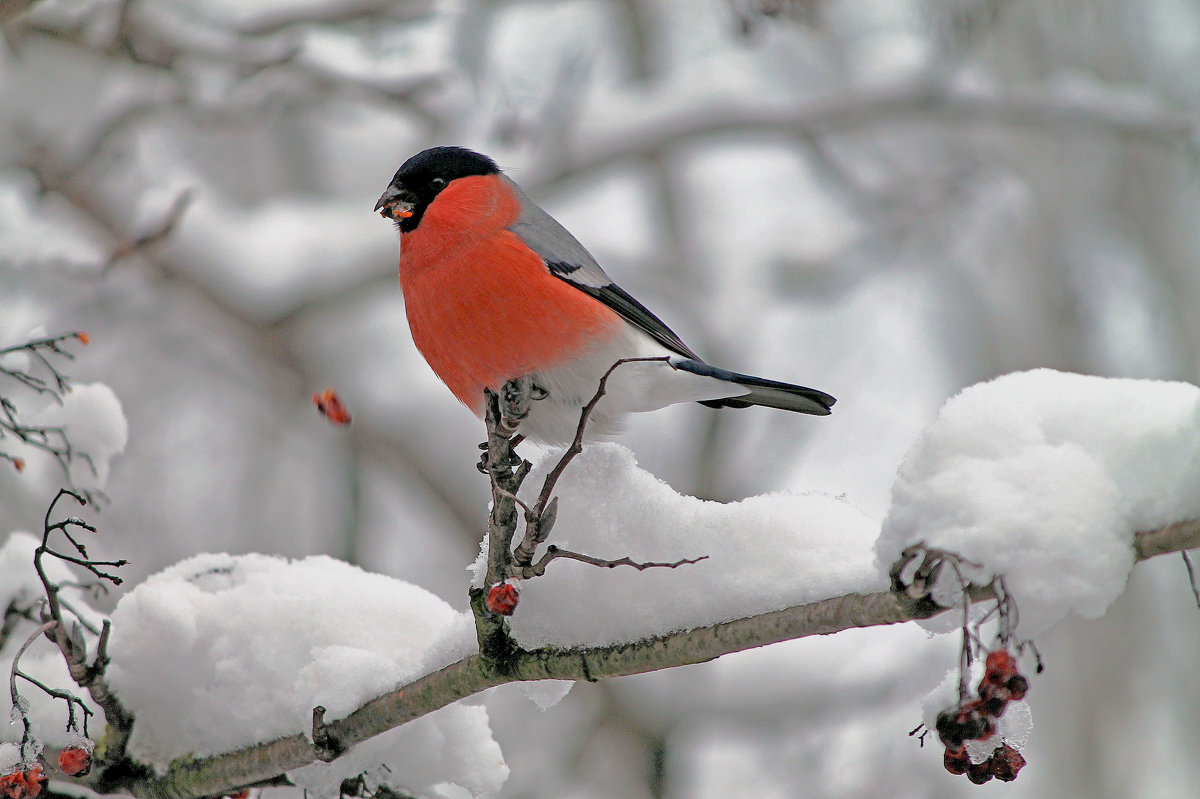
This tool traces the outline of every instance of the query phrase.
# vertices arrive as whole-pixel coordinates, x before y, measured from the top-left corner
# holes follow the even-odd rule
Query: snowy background
[[[35,331],[87,330],[93,340],[69,370],[80,382],[108,384],[125,410],[129,442],[112,462],[96,555],[130,558],[129,583],[200,552],[330,555],[422,586],[459,611],[485,519],[486,485],[473,466],[483,429],[431,374],[410,342],[396,279],[397,236],[370,208],[400,162],[426,146],[456,142],[487,151],[590,248],[609,273],[715,364],[826,389],[840,399],[831,418],[679,407],[636,419],[622,438],[643,468],[689,495],[730,501],[778,490],[828,492],[882,522],[898,465],[945,400],[966,385],[1018,369],[1045,367],[1098,375],[1200,381],[1200,172],[1200,9],[1179,0],[986,0],[753,2],[387,3],[368,0],[46,1],[5,28],[0,47],[0,348]],[[511,687],[482,699],[509,768],[502,797],[953,796],[980,794],[1193,797],[1200,793],[1193,742],[1200,738],[1200,628],[1178,558],[1141,565],[1104,619],[1063,622],[1037,639],[1049,670],[1033,682],[1029,765],[1013,785],[977,787],[942,771],[938,746],[921,749],[905,734],[922,719],[921,702],[954,662],[956,641],[909,625],[784,644],[670,672],[580,686],[546,712]],[[0,468],[0,532],[36,528],[55,487],[50,473]],[[355,421],[337,430],[316,415],[311,394],[336,385]],[[181,210],[166,237],[112,258]]]

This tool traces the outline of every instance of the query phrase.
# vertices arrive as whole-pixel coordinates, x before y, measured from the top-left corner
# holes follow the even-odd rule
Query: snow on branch
[[[843,93],[802,105],[777,104],[756,96],[707,96],[670,104],[655,100],[640,107],[635,101],[623,114],[608,114],[578,127],[579,134],[562,163],[555,165],[552,171],[525,182],[527,186],[550,184],[581,172],[611,168],[615,162],[661,150],[666,145],[699,138],[739,132],[824,133],[845,131],[902,118],[1062,133],[1120,136],[1166,147],[1196,147],[1200,117],[1171,110],[1139,97],[1137,101],[1100,85],[1004,94],[967,90],[922,81]]]
[[[785,640],[913,620],[964,634],[964,663],[951,682],[957,704],[925,722],[947,743],[946,767],[974,779],[1013,779],[1022,764],[1015,736],[981,753],[968,750],[1008,704],[1024,696],[1029,681],[996,651],[1020,654],[1030,634],[1043,632],[1069,612],[1097,616],[1120,590],[1134,562],[1200,546],[1200,518],[1193,489],[1200,466],[1200,389],[1185,384],[1110,380],[1040,370],[973,387],[949,402],[899,470],[891,512],[882,526],[829,496],[775,494],[724,505],[683,496],[637,466],[628,450],[611,444],[588,444],[563,467],[560,452],[531,465],[512,454],[522,408],[537,394],[530,384],[494,396],[485,469],[517,474],[561,497],[553,527],[554,539],[604,564],[696,561],[677,569],[603,569],[563,561],[530,583],[511,618],[483,607],[484,580],[512,575],[485,550],[477,563],[471,615],[415,586],[320,557],[293,562],[264,556],[201,555],[152,577],[123,597],[112,616],[107,682],[135,720],[123,753],[103,752],[92,772],[75,780],[98,791],[181,799],[225,794],[254,785],[295,784],[322,796],[336,795],[347,774],[417,797],[448,781],[475,795],[497,790],[507,773],[483,709],[456,701],[505,683],[539,680],[595,680],[671,668]],[[515,488],[494,495],[511,503],[500,521],[510,557],[519,506],[534,512],[540,502]],[[987,650],[990,672],[977,676],[969,661]],[[985,644],[983,626],[1000,619],[996,646]],[[48,687],[55,680],[21,667]]]
[[[852,628],[894,624],[928,617],[928,608],[890,590],[864,594],[852,593],[699,628],[626,643],[598,647],[519,649],[500,663],[482,654],[471,655],[370,701],[343,718],[323,724],[323,738],[342,752],[379,734],[422,717],[457,700],[505,683],[545,679],[594,681],[704,662],[726,654],[791,639],[835,633]],[[233,787],[258,783],[318,760],[319,751],[305,734],[295,734],[215,757],[192,760],[171,767],[165,775],[135,781],[123,787],[136,796],[183,798],[218,794]],[[1156,555],[1200,546],[1200,520],[1137,534],[1135,541],[1153,541]],[[971,586],[972,598],[982,602],[995,597],[991,587]],[[941,615],[953,609],[943,608],[933,612]]]

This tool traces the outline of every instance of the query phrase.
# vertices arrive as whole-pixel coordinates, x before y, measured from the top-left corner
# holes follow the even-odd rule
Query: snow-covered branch
[[[1126,137],[1158,146],[1195,146],[1200,117],[1160,107],[1139,97],[1133,100],[1100,86],[1003,94],[964,90],[923,81],[848,92],[803,104],[779,104],[760,97],[716,95],[704,103],[677,104],[656,102],[642,105],[633,99],[627,112],[582,125],[565,161],[525,182],[535,188],[586,172],[611,168],[618,162],[636,156],[645,157],[681,142],[734,133],[822,134],[844,132],[905,119],[954,124],[1002,127],[1061,133]]]
[[[323,733],[339,752],[472,694],[511,682],[538,680],[598,680],[700,663],[734,652],[812,635],[827,635],[854,628],[896,624],[931,616],[920,604],[890,590],[864,594],[853,593],[789,607],[782,610],[629,643],[598,647],[515,649],[500,661],[481,654],[472,655],[369,701],[344,718],[325,723]],[[307,735],[296,734],[216,757],[190,760],[172,767],[164,776],[136,779],[121,786],[136,796],[179,799],[219,794],[241,786],[271,781],[286,772],[320,760],[320,754]],[[1200,519],[1139,533],[1134,537],[1137,560],[1200,547]],[[972,585],[969,589],[974,602],[995,598],[989,585]],[[954,609],[940,608],[935,615]]]
[[[388,786],[405,791],[410,770],[424,773],[420,758],[395,762],[396,735],[411,741],[464,737],[473,752],[493,745],[482,709],[456,702],[498,685],[545,680],[590,681],[667,669],[791,639],[944,616],[965,633],[959,686],[966,686],[971,655],[986,647],[982,625],[998,617],[997,639],[1015,652],[1071,612],[1098,616],[1123,588],[1132,564],[1156,555],[1200,546],[1200,519],[1186,487],[1194,486],[1197,388],[1186,384],[1111,380],[1039,370],[973,387],[949,401],[900,469],[883,528],[837,499],[814,495],[769,495],[725,506],[681,495],[637,466],[628,450],[608,443],[573,447],[530,465],[513,454],[521,417],[536,388],[526,382],[489,397],[489,445],[482,466],[491,476],[496,502],[489,542],[476,564],[469,615],[415,586],[320,557],[294,563],[264,556],[201,555],[156,575],[125,595],[103,627],[95,660],[89,665],[81,632],[66,638],[58,592],[72,581],[46,572],[42,554],[104,576],[73,536],[91,526],[73,517],[55,523],[48,512],[42,542],[15,535],[0,553],[0,568],[33,554],[58,646],[57,668],[92,694],[66,703],[70,713],[105,711],[111,728],[90,772],[73,778],[99,792],[187,799],[288,782],[327,795],[342,778],[389,764]],[[590,554],[539,572],[512,617],[492,605],[489,591],[525,574],[511,556],[520,506],[536,532],[555,506],[554,538]],[[1019,743],[1005,737],[1001,769],[962,762],[961,738],[979,738],[973,702],[992,702],[999,716],[1012,693],[997,676],[975,700],[959,691],[952,766],[976,777],[1015,777]],[[62,700],[63,678],[22,665],[21,678]],[[7,604],[19,624],[36,621],[16,570],[15,599]],[[78,740],[46,740],[69,764],[78,759]],[[466,779],[482,794],[504,777],[495,769]],[[45,549],[51,532],[65,535],[80,556]],[[584,564],[684,566],[676,569],[598,569]],[[456,769],[462,752],[445,754],[444,769]],[[22,755],[23,780],[40,774]],[[44,706],[23,711],[30,727]],[[546,539],[532,537],[531,556]]]

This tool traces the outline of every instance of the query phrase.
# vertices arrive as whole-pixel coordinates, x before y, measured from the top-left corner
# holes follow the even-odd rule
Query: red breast
[[[427,208],[417,230],[402,234],[399,272],[412,338],[429,364],[457,397],[477,414],[482,413],[483,387],[497,389],[513,377],[558,366],[618,333],[623,323],[617,313],[549,273],[541,257],[508,229],[520,215],[520,203],[502,178],[492,175],[463,177],[451,182]]]

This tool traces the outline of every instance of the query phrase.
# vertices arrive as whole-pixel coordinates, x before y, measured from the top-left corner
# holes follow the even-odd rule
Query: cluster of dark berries
[[[1001,744],[984,762],[972,763],[964,746],[954,747],[947,747],[944,757],[944,766],[951,774],[966,774],[973,783],[982,784],[990,781],[993,777],[1004,782],[1012,782],[1026,761],[1019,751],[1007,744]]]
[[[1002,649],[988,653],[985,664],[985,673],[978,686],[978,697],[937,714],[936,727],[939,738],[945,746],[944,766],[951,774],[966,774],[973,783],[982,784],[994,778],[1007,782],[1014,780],[1026,761],[1018,751],[1007,744],[1002,744],[996,748],[988,759],[980,763],[972,763],[963,742],[974,740],[986,741],[995,734],[996,720],[1004,714],[1008,701],[1021,701],[1028,689],[1028,680],[1018,672],[1015,659],[1008,651]]]

